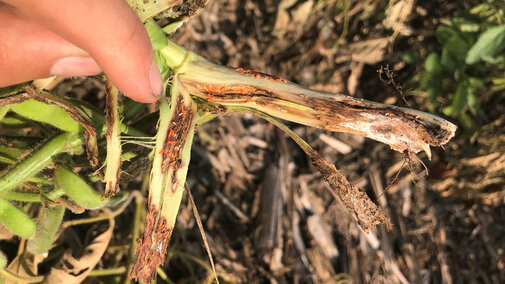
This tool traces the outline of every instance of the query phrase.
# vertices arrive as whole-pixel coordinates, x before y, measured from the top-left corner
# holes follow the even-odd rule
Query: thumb
[[[89,0],[76,1],[56,0],[35,1],[27,0],[6,0],[5,2],[15,7],[22,13],[61,37],[86,51],[93,57],[115,86],[124,94],[135,100],[142,102],[154,102],[162,93],[162,79],[158,68],[154,61],[150,40],[140,20],[133,10],[128,6],[124,0],[109,0],[105,1]]]
[[[39,78],[43,78],[55,75],[84,76],[98,74],[101,70],[97,63],[90,57],[88,53],[65,40],[36,23],[17,13],[11,8],[0,4],[0,87],[11,85]]]

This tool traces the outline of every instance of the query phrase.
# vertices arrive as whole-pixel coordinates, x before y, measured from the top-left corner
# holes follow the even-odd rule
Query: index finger
[[[140,19],[124,0],[85,0],[77,1],[55,0],[36,1],[26,0],[7,0],[2,2],[11,5],[30,18],[89,53],[94,58],[116,87],[124,94],[135,100],[143,102],[154,102],[162,91],[162,80],[159,70],[154,62],[151,43]]]

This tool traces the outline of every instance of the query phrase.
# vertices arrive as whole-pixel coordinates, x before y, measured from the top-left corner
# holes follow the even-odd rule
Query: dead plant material
[[[101,178],[104,176],[99,169],[98,148],[96,136],[96,131],[88,115],[78,107],[68,102],[63,99],[45,91],[39,91],[29,86],[24,88],[24,93],[9,96],[0,101],[7,104],[16,103],[20,103],[28,99],[33,99],[42,103],[52,105],[56,105],[68,113],[70,117],[78,123],[84,128],[85,148],[89,163],[97,176]]]
[[[32,98],[29,94],[25,92],[21,92],[21,93],[14,94],[0,98],[0,106],[5,106],[7,105],[20,103],[24,102],[24,101]]]
[[[106,130],[107,152],[106,160],[107,162],[107,166],[104,178],[104,181],[106,185],[105,190],[105,195],[110,198],[119,192],[119,181],[122,161],[121,156],[121,144],[119,136],[120,134],[120,124],[118,98],[118,91],[109,80],[106,80],[106,105],[105,109],[106,119]]]
[[[143,283],[150,283],[150,280],[154,278],[157,269],[164,261],[168,244],[172,234],[173,228],[168,228],[165,218],[159,216],[159,212],[155,207],[151,205],[148,213],[145,219],[144,232],[142,239],[138,241],[138,245],[136,253],[137,258],[131,273],[130,277],[134,279],[139,279],[143,281]]]
[[[167,173],[169,168],[175,168],[173,172],[174,175],[172,181],[176,184],[175,174],[176,170],[180,164],[181,160],[179,157],[179,153],[182,148],[191,127],[191,122],[193,118],[192,113],[192,103],[185,107],[182,97],[179,97],[176,108],[173,120],[171,121],[167,132],[166,139],[162,152],[163,156],[162,169],[162,173]]]
[[[381,209],[369,199],[365,192],[362,191],[357,187],[351,184],[341,172],[335,168],[335,166],[324,159],[314,150],[309,156],[312,162],[319,170],[332,189],[333,193],[339,197],[350,212],[355,213],[358,221],[358,224],[366,231],[380,224],[385,224],[389,231],[393,228],[390,219],[386,217]]]
[[[214,278],[215,279],[217,284],[220,284],[217,274],[213,257],[203,226],[200,215],[192,194],[186,182],[185,186],[192,209],[193,214],[197,223],[198,228],[200,232],[211,266]]]
[[[390,69],[389,65],[384,66],[386,67],[382,66],[377,71],[380,80],[390,86],[393,87],[398,94],[409,108],[411,107],[411,106],[406,99],[403,90],[403,85],[396,82],[394,78],[396,76],[393,71],[393,70]]]
[[[250,71],[244,74],[244,70],[238,71],[215,65],[198,56],[179,76],[181,82],[190,93],[211,102],[229,107],[245,107],[257,110],[279,118],[332,131],[347,132],[370,138],[389,145],[392,149],[402,152],[406,151],[416,153],[423,151],[431,158],[430,146],[441,146],[447,143],[454,135],[456,126],[445,120],[430,114],[410,109],[363,100],[343,95],[311,90],[281,79]],[[226,85],[221,82],[231,82]],[[206,76],[197,75],[206,73]]]
[[[109,224],[107,229],[92,240],[82,251],[82,255],[78,257],[75,257],[75,252],[70,251],[70,250],[65,253],[56,265],[52,267],[49,273],[45,278],[43,283],[62,283],[75,284],[80,283],[85,280],[88,275],[102,258],[105,251],[109,244],[113,231],[115,222],[111,212],[107,210],[108,220]]]
[[[163,264],[168,246],[175,224],[177,214],[182,198],[187,170],[189,163],[188,155],[184,156],[192,142],[196,114],[196,110],[190,97],[175,78],[171,96],[170,117],[162,117],[159,123],[165,125],[158,128],[157,146],[151,174],[151,184],[148,205],[149,210],[145,222],[145,230],[142,238],[139,242],[136,254],[137,258],[131,273],[130,278],[139,279],[146,283],[155,277],[156,269]],[[160,108],[162,110],[169,105],[166,101],[162,101]]]
[[[332,194],[336,197],[340,198],[348,211],[355,214],[358,223],[365,232],[380,224],[385,224],[388,230],[392,229],[392,225],[390,220],[377,205],[373,203],[365,193],[359,190],[359,188],[351,184],[343,174],[331,163],[326,160],[308,144],[285,125],[276,119],[268,116],[264,114],[258,113],[258,115],[271,122],[282,130],[292,138],[309,157],[312,163],[321,173],[330,186]]]

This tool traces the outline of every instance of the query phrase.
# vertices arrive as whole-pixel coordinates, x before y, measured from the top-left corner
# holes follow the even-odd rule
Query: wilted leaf
[[[113,218],[109,218],[109,226],[106,231],[105,231],[92,240],[90,244],[85,248],[84,248],[82,256],[78,257],[74,257],[73,253],[70,249],[64,254],[57,264],[52,267],[50,272],[46,277],[43,283],[53,284],[54,283],[77,284],[83,281],[93,269],[102,257],[111,239],[114,226],[114,222]]]
[[[407,36],[412,34],[412,28],[406,25],[406,23],[413,10],[415,0],[405,0],[403,1],[399,1],[394,4],[387,9],[385,13],[386,17],[383,22],[385,27],[391,28],[402,35]]]
[[[0,240],[4,240],[12,238],[14,235],[11,231],[7,229],[4,225],[0,223]]]
[[[65,207],[61,206],[54,207],[47,207],[42,208],[41,216],[36,225],[36,233],[33,239],[28,241],[27,250],[35,254],[40,254],[48,251],[52,244],[57,231],[61,223],[65,211]]]
[[[38,270],[38,264],[42,261],[44,257],[40,255],[35,255],[25,252],[20,254],[8,265],[7,270],[12,273],[16,274],[18,276],[26,278],[33,277],[37,276]],[[4,284],[18,284],[18,282],[11,280],[6,278]]]
[[[475,44],[471,48],[468,52],[465,60],[467,64],[472,64],[476,63],[481,60],[489,61],[501,52],[505,47],[505,25],[501,25],[489,29],[480,36]]]

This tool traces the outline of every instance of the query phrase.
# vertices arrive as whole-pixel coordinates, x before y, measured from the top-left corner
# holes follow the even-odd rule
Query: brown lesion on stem
[[[191,123],[193,118],[193,104],[185,104],[182,96],[180,96],[177,101],[174,113],[168,129],[163,149],[161,153],[163,156],[163,161],[161,167],[163,174],[166,174],[170,168],[174,169],[172,178],[172,182],[176,183],[175,176],[176,169],[180,167],[181,161],[180,155],[179,155],[191,127]]]
[[[180,80],[185,87],[191,94],[204,99],[210,102],[227,106],[242,106],[255,109],[283,119],[331,131],[347,132],[367,137],[389,145],[392,149],[402,152],[406,150],[415,153],[425,151],[430,158],[431,154],[430,146],[441,146],[445,144],[453,137],[456,127],[446,120],[420,111],[372,102],[343,95],[314,91],[289,82],[276,82],[259,75],[252,83],[228,84],[224,81],[222,85],[215,79],[206,82],[202,79],[197,80],[193,77],[181,75]],[[245,75],[250,79],[249,73]]]
[[[105,176],[106,182],[105,195],[110,198],[120,191],[119,183],[122,160],[121,161],[121,154],[111,153],[108,151],[121,151],[121,147],[119,143],[119,137],[113,137],[113,135],[119,135],[119,133],[113,131],[119,128],[120,119],[118,112],[118,92],[109,80],[106,80],[106,105],[105,109],[106,123],[106,138],[108,146],[107,159],[107,171]],[[111,179],[108,173],[109,170],[114,171]],[[108,158],[114,154],[118,155],[116,159],[112,158],[113,159]],[[108,145],[114,141],[117,145]]]
[[[152,193],[151,191],[148,205],[149,211],[146,217],[145,226],[145,231],[137,249],[137,259],[130,276],[135,279],[139,279],[146,283],[153,279],[155,275],[157,267],[163,264],[167,248],[175,223],[175,216],[172,220],[171,214],[166,213],[178,209],[179,205],[173,203],[181,200],[166,198],[177,196],[176,192],[178,183],[177,173],[184,168],[184,162],[182,159],[182,153],[185,142],[192,128],[192,125],[195,114],[193,107],[193,103],[186,100],[192,100],[189,96],[179,95],[175,101],[175,106],[172,106],[173,112],[168,126],[166,138],[163,144],[163,149],[156,155],[162,155],[161,172],[165,183],[161,185],[164,191],[161,197],[163,201],[151,199]]]
[[[131,272],[130,277],[134,279],[139,279],[143,281],[143,283],[149,283],[155,277],[156,269],[164,262],[169,241],[173,231],[173,227],[168,227],[165,218],[159,215],[159,211],[155,206],[151,205],[151,199],[148,204],[149,211],[145,218],[144,233],[142,239],[137,239],[138,245],[136,252],[137,258]]]

